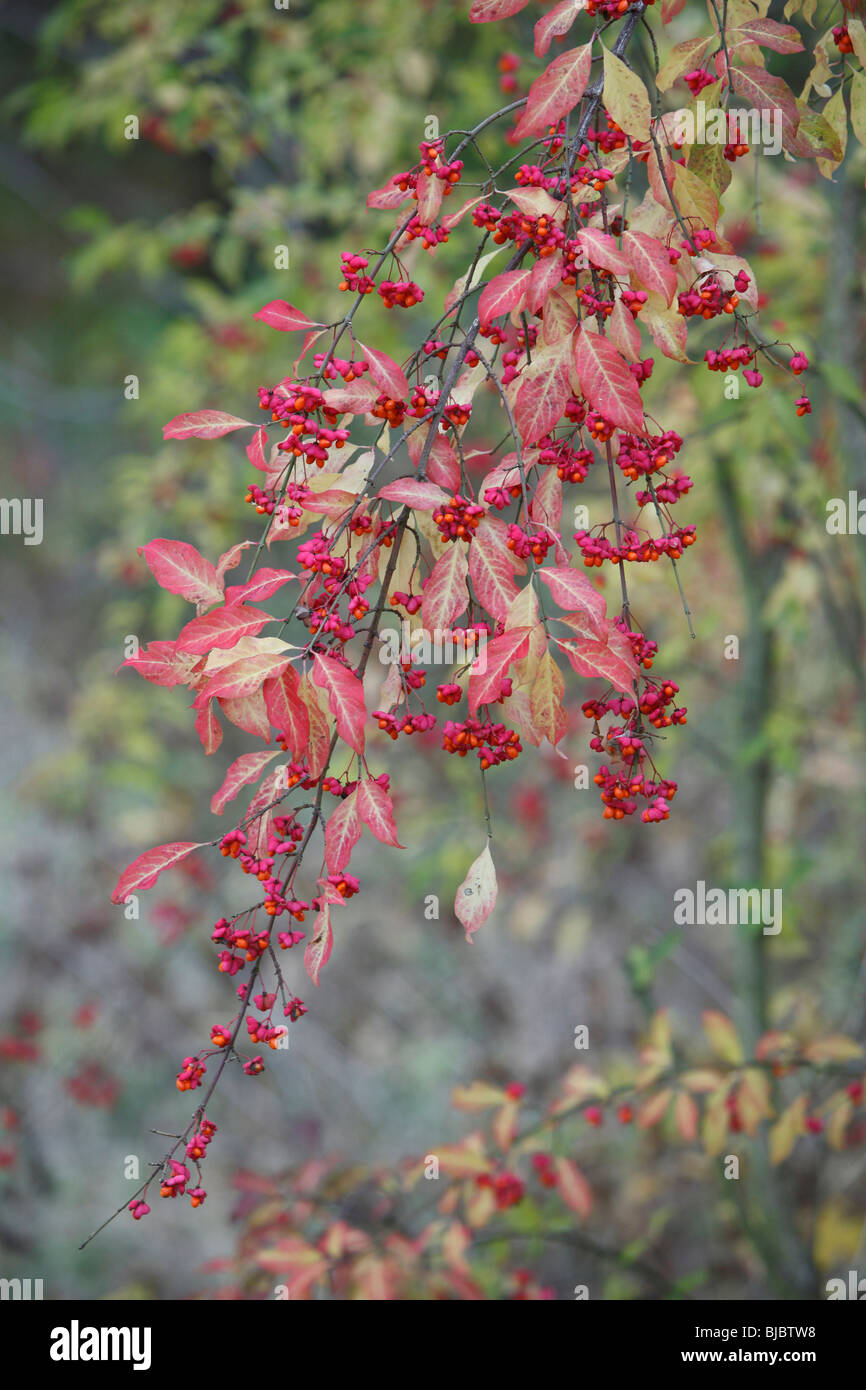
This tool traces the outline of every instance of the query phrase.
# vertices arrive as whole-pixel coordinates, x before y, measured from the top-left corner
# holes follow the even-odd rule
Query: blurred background
[[[214,918],[242,902],[243,885],[211,859],[162,879],[132,923],[108,903],[119,869],[149,845],[217,834],[208,803],[231,759],[251,746],[235,728],[212,760],[203,758],[184,697],[117,670],[130,634],[145,642],[175,635],[187,605],[156,587],[136,549],[157,535],[192,541],[210,559],[259,528],[244,498],[249,466],[236,439],[161,443],[161,425],[179,412],[213,406],[247,418],[257,391],[290,371],[294,345],[251,317],[277,296],[324,320],[340,314],[340,251],[385,245],[390,215],[365,212],[365,192],[414,162],[429,114],[446,130],[466,129],[512,96],[501,90],[501,54],[529,55],[535,4],[508,25],[468,25],[464,0],[294,0],[286,12],[257,0],[1,5],[0,272],[7,321],[0,352],[3,496],[44,498],[43,544],[0,538],[3,707],[0,938],[0,1273],[44,1279],[46,1299],[216,1297],[220,1263],[237,1248],[236,1171],[272,1172],[329,1153],[357,1163],[393,1162],[466,1132],[448,1094],[473,1078],[522,1082],[539,1110],[575,1057],[574,1027],[589,1025],[593,1066],[631,1058],[652,1009],[668,1006],[689,1038],[707,1007],[733,1014],[749,1037],[770,1026],[864,1036],[863,686],[866,556],[862,536],[827,534],[826,503],[866,484],[862,362],[865,155],[855,148],[831,180],[809,161],[760,160],[759,207],[749,177],[728,191],[724,229],[759,277],[764,335],[806,349],[813,415],[798,420],[790,378],[725,400],[723,376],[658,360],[648,400],[658,421],[686,438],[680,461],[695,483],[681,513],[700,533],[680,570],[697,637],[692,641],[671,572],[643,566],[634,581],[634,613],[661,648],[655,672],[678,681],[690,722],[665,743],[659,769],[681,785],[670,821],[660,827],[602,822],[581,702],[596,691],[566,675],[573,718],[561,758],[528,753],[489,776],[500,896],[494,915],[469,947],[451,911],[455,889],[485,840],[479,784],[468,765],[404,743],[388,761],[404,854],[360,846],[353,866],[366,890],[340,917],[333,957],[317,992],[294,960],[293,985],[311,1010],[257,1082],[230,1073],[210,1114],[221,1128],[208,1160],[207,1208],[118,1219],[82,1254],[77,1246],[125,1197],[124,1163],[160,1158],[163,1143],[147,1131],[181,1129],[190,1103],[173,1089],[177,1066],[233,1008],[208,940]],[[608,1248],[648,1244],[669,1278],[692,1278],[696,1298],[769,1298],[773,1284],[716,1178],[717,1162],[653,1135],[583,1127],[574,1153],[597,1192],[592,1229]],[[815,1280],[861,1257],[866,1165],[862,1144],[836,1153],[808,1138],[773,1179],[773,1199]],[[702,878],[717,886],[759,883],[784,890],[784,930],[775,938],[673,926],[673,892]],[[596,1253],[540,1255],[543,1276],[566,1299],[577,1281],[608,1299],[646,1296],[640,1274]],[[465,265],[470,227],[436,254],[409,257],[432,311]],[[381,346],[402,359],[420,322],[395,323],[372,307]],[[811,63],[783,60],[797,91]],[[604,507],[599,482],[570,499]],[[520,95],[535,73],[532,58],[515,73]],[[689,37],[697,19],[683,13],[671,37]],[[273,269],[278,245],[289,246],[289,270]],[[127,116],[138,115],[140,139],[124,138]],[[578,765],[589,766],[590,789],[574,787]],[[425,898],[438,895],[439,920],[425,918]]]

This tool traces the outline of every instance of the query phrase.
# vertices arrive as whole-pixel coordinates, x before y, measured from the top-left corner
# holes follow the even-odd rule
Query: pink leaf
[[[194,546],[185,542],[158,538],[138,549],[160,586],[172,593],[179,594],[192,602],[212,605],[222,600],[222,585],[218,579],[215,567],[201,556]]]
[[[134,860],[121,875],[111,897],[112,904],[123,904],[129,894],[148,889],[153,886],[161,872],[182,860],[197,848],[205,847],[206,842],[172,842],[152,849],[144,853]]]
[[[472,0],[468,18],[475,23],[485,23],[509,17],[517,13],[526,6],[529,0]]]
[[[532,313],[537,313],[545,303],[552,289],[558,287],[562,280],[563,264],[561,257],[556,254],[537,259],[532,269],[526,293],[526,308]]]
[[[627,256],[635,277],[644,288],[663,297],[668,307],[671,303],[677,287],[677,273],[668,256],[667,249],[661,241],[644,232],[627,230],[622,234],[623,250]]]
[[[618,652],[613,651],[604,641],[579,641],[575,643],[557,640],[557,645],[564,651],[576,673],[582,677],[605,679],[619,692],[630,692],[637,674],[637,668],[633,658],[631,664]]]
[[[264,427],[260,427],[256,431],[251,442],[246,449],[247,456],[251,465],[261,471],[267,472],[269,467],[268,461],[265,455],[264,449],[268,442],[269,438],[268,434]]]
[[[268,852],[268,843],[274,828],[276,804],[286,794],[286,766],[282,765],[273,770],[263,779],[250,802],[243,820],[248,838],[247,850],[255,857],[265,857]]]
[[[216,571],[218,580],[224,582],[224,577],[227,572],[237,567],[244,552],[253,545],[253,541],[243,541],[234,545],[220,556],[217,562]]]
[[[436,485],[417,478],[404,478],[388,484],[380,490],[378,496],[385,499],[402,503],[414,509],[422,511],[432,511],[449,501],[449,495]]]
[[[312,680],[318,687],[326,692],[330,709],[335,718],[338,734],[357,753],[363,753],[365,740],[364,729],[366,714],[363,686],[359,678],[339,661],[314,653]]]
[[[547,467],[542,472],[530,502],[529,511],[530,518],[539,525],[549,529],[558,535],[561,526],[563,485],[555,468]]]
[[[369,374],[375,384],[392,399],[408,398],[409,384],[401,368],[385,353],[371,348],[359,341],[358,345],[362,352],[364,359],[369,363]],[[441,184],[440,180],[435,181]]]
[[[325,825],[325,860],[329,873],[335,874],[342,873],[349,864],[352,852],[362,833],[356,794],[354,790],[346,797],[342,798]]]
[[[441,218],[441,224],[444,229],[449,231],[455,227],[470,210],[483,200],[483,194],[465,201],[457,211]]]
[[[423,172],[419,174],[416,188],[417,198],[417,214],[422,225],[428,226],[433,223],[440,208],[443,196],[443,182],[438,178]]]
[[[435,430],[433,441],[427,457],[426,469],[427,481],[445,488],[449,495],[459,492],[461,484],[460,465],[450,441],[442,434]],[[422,426],[411,433],[407,441],[408,450],[413,463],[417,468],[431,430],[431,426]]]
[[[211,811],[216,815],[220,815],[229,801],[234,799],[242,787],[257,780],[266,765],[278,755],[279,750],[273,751],[255,752],[242,755],[235,760],[228,769],[223,783],[211,800]]]
[[[467,585],[468,565],[465,546],[458,544],[450,544],[436,562],[432,571],[423,588],[422,601],[422,615],[425,628],[431,631],[450,629],[455,620],[465,609],[469,600]]]
[[[197,660],[190,655],[177,654],[175,642],[155,641],[142,650],[137,657],[129,657],[121,666],[131,666],[145,679],[152,683],[168,688],[188,682]]]
[[[620,353],[630,360],[638,360],[641,352],[641,335],[635,319],[626,307],[622,299],[617,299],[607,322],[607,330],[610,340]]]
[[[728,42],[731,47],[736,47],[743,43],[753,42],[779,53],[790,54],[803,51],[804,46],[798,30],[792,26],[783,24],[768,18],[746,18],[728,31]]]
[[[464,880],[457,890],[454,908],[455,914],[465,929],[467,941],[471,941],[471,935],[482,926],[489,916],[495,904],[497,895],[497,883],[495,869],[488,843],[480,856],[471,865]]]
[[[478,306],[478,315],[482,329],[486,330],[493,319],[521,307],[532,276],[532,269],[519,269],[504,272],[494,278],[482,291]]]
[[[227,719],[236,726],[256,737],[262,738],[266,744],[271,742],[270,722],[261,689],[257,689],[237,697],[219,697],[219,704]]]
[[[537,56],[542,57],[548,50],[553,39],[564,35],[571,27],[577,15],[586,9],[587,0],[562,0],[554,8],[536,22],[534,29],[534,50]]]
[[[288,663],[288,658],[280,653],[260,652],[252,656],[246,656],[230,663],[213,674],[207,681],[194,702],[195,708],[200,708],[211,698],[239,699],[258,691],[266,678],[274,675]]]
[[[199,711],[194,722],[194,726],[202,744],[206,755],[210,756],[217,751],[221,744],[223,736],[221,725],[213,710],[212,706],[209,702],[204,708]]]
[[[570,50],[553,60],[544,72],[531,85],[526,109],[515,129],[515,138],[520,139],[547,134],[549,128],[570,112],[580,101],[586,89],[591,69],[592,43]]]
[[[289,664],[282,672],[266,680],[263,687],[263,694],[269,719],[275,728],[282,732],[289,749],[296,760],[302,761],[306,753],[310,735],[310,722],[308,710],[300,694],[300,678],[295,667]]]
[[[589,1217],[592,1207],[592,1195],[590,1187],[586,1179],[574,1163],[566,1157],[555,1157],[553,1161],[557,1180],[557,1190],[565,1205],[584,1219]]]
[[[581,572],[572,568],[563,566],[542,569],[538,571],[540,577],[547,585],[555,602],[563,609],[580,608],[604,620],[606,611],[606,602],[604,597]]]
[[[367,194],[366,203],[368,208],[380,210],[393,210],[400,206],[411,194],[408,187],[401,190],[397,185],[398,175],[393,175],[385,185],[378,189],[373,190]]]
[[[305,759],[310,771],[311,776],[317,779],[322,775],[327,765],[331,739],[331,734],[327,718],[320,706],[316,690],[311,681],[309,675],[305,673],[301,679],[298,693],[307,709],[310,727],[309,743]]]
[[[527,626],[511,629],[490,640],[470,671],[468,689],[469,713],[474,716],[480,705],[499,698],[501,678],[505,676],[510,665],[526,653],[531,628]]]
[[[577,336],[575,361],[582,391],[591,407],[598,411],[613,423],[639,435],[643,430],[643,406],[639,390],[626,362],[606,337],[583,327]]]
[[[323,326],[311,320],[299,310],[282,300],[275,300],[270,302],[254,314],[254,318],[282,331],[291,331],[309,330]]]
[[[208,439],[216,438],[243,427],[253,427],[253,423],[222,411],[202,410],[197,412],[185,413],[175,417],[163,427],[163,439],[173,438],[182,439],[193,437]]]
[[[359,782],[357,790],[358,813],[360,818],[378,840],[391,847],[404,848],[398,840],[396,827],[393,816],[393,804],[390,796],[377,781],[371,779]]]
[[[225,592],[225,606],[235,605],[253,600],[258,602],[270,597],[286,583],[298,576],[286,570],[263,568],[256,573],[253,578],[244,584],[229,587]]]
[[[323,393],[325,405],[341,414],[367,414],[376,403],[381,392],[372,379],[360,378],[353,382],[341,387],[330,388]]]
[[[514,418],[524,444],[532,445],[549,432],[559,420],[571,393],[571,346],[569,338],[562,338],[548,348],[534,352],[532,362],[525,367],[519,378],[519,386],[514,405]]]
[[[628,276],[631,269],[629,260],[617,244],[615,238],[599,229],[593,228],[584,228],[579,231],[577,238],[591,265],[607,270],[617,276]]]
[[[513,572],[525,572],[525,565],[516,565],[512,552],[507,549],[507,527],[498,518],[484,517],[479,524],[469,548],[469,572],[476,596],[485,609],[498,621],[505,622],[509,608],[518,591]]]
[[[198,654],[204,654],[216,648],[229,649],[244,637],[257,635],[263,626],[274,621],[272,615],[264,611],[244,606],[235,606],[216,609],[193,619],[181,630],[177,643],[178,650]]]
[[[307,973],[312,982],[318,987],[320,970],[330,958],[333,942],[333,935],[330,920],[330,903],[324,900],[316,918],[313,936],[305,950],[304,962]]]

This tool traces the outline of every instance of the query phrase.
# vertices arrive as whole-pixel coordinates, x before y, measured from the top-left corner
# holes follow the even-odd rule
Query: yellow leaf
[[[609,49],[604,49],[604,84],[603,99],[606,110],[626,134],[637,140],[646,141],[650,140],[650,129],[651,111],[648,93],[641,79],[619,58]]]
[[[783,1161],[791,1152],[798,1137],[806,1131],[804,1123],[808,1104],[807,1096],[800,1096],[784,1111],[769,1133],[769,1148],[771,1163],[775,1165]]]
[[[839,1034],[816,1040],[806,1046],[803,1050],[803,1054],[806,1059],[814,1063],[820,1063],[858,1059],[863,1055],[863,1049],[861,1045],[845,1035]]]
[[[741,1064],[744,1059],[742,1048],[734,1026],[730,1019],[719,1011],[707,1010],[702,1015],[703,1028],[712,1049],[720,1059],[735,1066]]]

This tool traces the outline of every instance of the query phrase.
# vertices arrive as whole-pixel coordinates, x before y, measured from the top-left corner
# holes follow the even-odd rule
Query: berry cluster
[[[460,541],[470,542],[481,519],[485,514],[484,508],[462,496],[454,494],[448,503],[437,508],[433,513],[433,520],[445,541]]]
[[[674,526],[668,534],[641,540],[637,531],[629,528],[623,528],[621,543],[615,546],[602,534],[595,536],[585,530],[578,531],[574,537],[582,553],[584,564],[587,568],[600,567],[606,561],[614,564],[655,562],[665,555],[675,560],[680,558],[684,550],[696,541],[696,528],[692,525],[684,527]]]
[[[398,281],[385,280],[376,288],[386,307],[390,309],[396,306],[409,309],[424,299],[423,290],[414,282],[402,280]]]
[[[523,751],[518,732],[508,729],[503,723],[482,722],[475,718],[469,718],[461,723],[449,720],[444,726],[442,748],[448,752],[463,757],[474,750],[484,771],[494,765],[515,759]]]

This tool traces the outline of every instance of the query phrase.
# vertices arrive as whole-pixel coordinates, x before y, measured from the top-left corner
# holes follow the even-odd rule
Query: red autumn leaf
[[[219,697],[220,708],[231,723],[256,737],[262,738],[266,743],[270,743],[271,739],[270,723],[261,688],[236,697]]]
[[[175,642],[156,641],[150,643],[140,651],[138,656],[128,658],[122,663],[123,667],[130,666],[149,682],[168,688],[187,683],[197,660],[190,654],[177,654]]]
[[[359,678],[339,661],[314,653],[312,679],[317,686],[326,692],[330,709],[335,718],[338,734],[357,753],[363,753],[365,740],[364,726],[366,715],[363,687]]]
[[[341,799],[325,825],[325,861],[329,872],[335,874],[343,872],[349,864],[352,852],[362,833],[356,791],[352,791],[348,796]]]
[[[215,815],[220,815],[229,801],[234,799],[242,787],[256,781],[267,764],[278,756],[279,750],[248,753],[240,756],[230,765],[222,784],[211,800],[211,810]]]
[[[638,434],[643,432],[643,406],[639,390],[626,362],[606,337],[582,327],[577,336],[575,363],[582,391],[590,405],[613,423]]]
[[[417,200],[417,214],[422,225],[429,226],[434,222],[441,206],[443,195],[443,185],[441,180],[434,175],[429,175],[423,172],[418,177],[416,188]]]
[[[637,666],[632,657],[631,665],[621,653],[613,650],[605,641],[583,641],[573,642],[556,639],[559,647],[564,651],[576,673],[582,677],[605,679],[619,692],[630,692],[637,675]]]
[[[253,427],[253,423],[222,411],[210,410],[203,410],[177,415],[163,427],[163,439],[183,439],[191,437],[210,439],[219,437],[243,427]]]
[[[391,847],[404,848],[398,841],[396,827],[393,816],[393,804],[390,796],[377,781],[371,779],[359,782],[356,794],[359,817],[378,840]]]
[[[351,414],[360,415],[368,413],[375,405],[381,392],[372,379],[365,376],[343,386],[329,389],[323,392],[324,402],[327,408],[335,410],[340,414]]]
[[[485,331],[493,319],[522,307],[524,296],[529,286],[532,273],[532,269],[518,269],[504,272],[494,278],[483,290],[479,299],[478,314],[481,327]]]
[[[590,264],[609,271],[617,276],[628,276],[631,268],[628,258],[619,247],[614,237],[597,228],[583,228],[578,233],[577,238]]]
[[[200,555],[196,548],[189,543],[159,538],[138,549],[160,586],[172,593],[178,594],[197,604],[213,604],[222,600],[222,586],[214,566]]]
[[[531,627],[521,626],[507,631],[487,642],[484,650],[474,664],[469,673],[468,695],[470,715],[474,715],[480,705],[499,698],[501,680],[507,673],[509,666],[525,654]]]
[[[215,649],[229,649],[244,637],[257,635],[263,626],[274,621],[273,616],[263,610],[237,605],[212,610],[191,620],[181,631],[177,640],[177,651],[203,654]]]
[[[233,545],[219,557],[216,566],[216,573],[219,581],[224,582],[224,576],[229,571],[237,568],[245,551],[253,545],[252,541],[247,540]]]
[[[532,362],[526,366],[520,374],[518,390],[514,405],[514,419],[523,441],[526,445],[535,444],[556,425],[571,394],[571,350],[569,338],[559,340],[550,347],[533,353]]]
[[[310,722],[308,710],[300,694],[300,679],[296,668],[290,664],[277,674],[265,680],[262,691],[269,719],[272,725],[282,732],[289,749],[296,760],[302,761],[307,749],[310,733]]]
[[[265,679],[274,675],[288,663],[288,658],[281,653],[259,652],[254,655],[241,657],[218,670],[209,677],[194,701],[194,708],[201,708],[211,698],[239,699],[260,690]]]
[[[259,601],[270,597],[285,584],[296,577],[291,571],[263,568],[257,572],[252,579],[243,584],[229,587],[225,592],[225,602],[227,606],[238,604],[252,600]]]
[[[333,942],[333,936],[330,918],[331,898],[323,893],[321,899],[322,904],[315,920],[312,936],[305,950],[304,959],[305,968],[311,981],[318,987],[320,970],[330,958]]]
[[[326,768],[331,739],[331,733],[327,717],[320,706],[317,691],[306,672],[301,679],[298,692],[300,698],[307,708],[310,729],[308,746],[305,753],[305,759],[312,777],[318,778]]]
[[[542,57],[548,50],[554,38],[563,36],[571,27],[578,14],[587,8],[587,0],[560,0],[562,1],[535,23],[534,30],[534,50],[537,56]]]
[[[516,561],[507,547],[507,528],[500,519],[487,516],[481,520],[469,548],[469,572],[475,593],[482,606],[498,621],[505,622],[510,606],[518,592],[514,577],[514,572],[525,573],[525,564]]]
[[[484,23],[509,17],[517,13],[526,6],[529,0],[472,0],[468,18],[475,23]]]
[[[585,1220],[591,1213],[593,1200],[590,1186],[585,1177],[571,1160],[565,1157],[554,1157],[553,1166],[557,1179],[557,1189],[565,1205]]]
[[[563,271],[563,264],[560,256],[552,255],[537,260],[532,268],[530,279],[526,292],[526,308],[532,313],[536,313],[545,305],[551,291],[560,285]]]
[[[270,302],[254,314],[254,318],[282,331],[291,332],[319,328],[323,326],[311,320],[299,310],[285,301],[277,299]]]
[[[624,301],[620,298],[615,301],[612,311],[607,321],[607,333],[614,347],[627,359],[639,360],[641,350],[641,335],[635,319],[625,306]]]
[[[570,50],[553,60],[542,74],[532,83],[525,112],[515,128],[515,138],[519,139],[547,134],[549,128],[569,113],[580,101],[586,89],[591,69],[592,43]]]
[[[780,23],[768,18],[742,19],[735,27],[727,30],[727,40],[729,51],[743,43],[756,43],[777,53],[790,54],[803,51],[804,47],[799,31],[793,26]]]
[[[430,575],[424,585],[422,597],[422,614],[424,625],[429,631],[449,629],[468,604],[469,598],[467,585],[468,565],[465,545],[453,544],[448,546],[436,562]]]
[[[428,452],[426,466],[426,476],[428,481],[445,489],[449,496],[459,493],[461,486],[461,473],[459,461],[449,440],[442,433],[435,432],[433,442]],[[411,434],[407,442],[410,456],[415,466],[419,464],[430,427],[422,427]]]
[[[661,295],[669,307],[673,299],[677,286],[677,275],[675,267],[671,264],[666,247],[661,241],[644,232],[626,230],[622,236],[623,248],[635,277],[646,290]]]
[[[269,463],[264,451],[269,439],[268,434],[264,427],[259,427],[256,431],[251,442],[246,448],[247,457],[251,465],[261,471],[267,472],[269,468]]]
[[[153,886],[162,872],[185,858],[195,850],[204,846],[206,842],[172,842],[152,849],[144,853],[134,860],[121,875],[111,897],[112,904],[123,904],[130,894],[148,889]]]
[[[592,614],[600,620],[604,620],[606,611],[606,600],[583,573],[569,566],[543,568],[538,571],[539,576],[548,587],[555,602],[562,608],[568,610],[579,608]]]
[[[392,399],[408,398],[409,393],[409,385],[405,375],[399,365],[383,352],[371,348],[359,342],[358,345],[369,365],[369,374],[375,384]],[[435,181],[441,184],[440,180]]]
[[[216,752],[222,742],[223,735],[220,723],[209,702],[204,708],[199,711],[194,722],[194,726],[203,747],[206,755],[211,755]]]
[[[434,484],[418,478],[406,478],[396,480],[384,486],[379,492],[378,497],[404,504],[414,509],[422,511],[432,511],[449,501],[449,495]]]
[[[379,210],[393,210],[400,206],[411,194],[408,188],[400,189],[397,183],[399,176],[394,174],[381,188],[373,190],[367,194],[366,202],[367,208]]]

